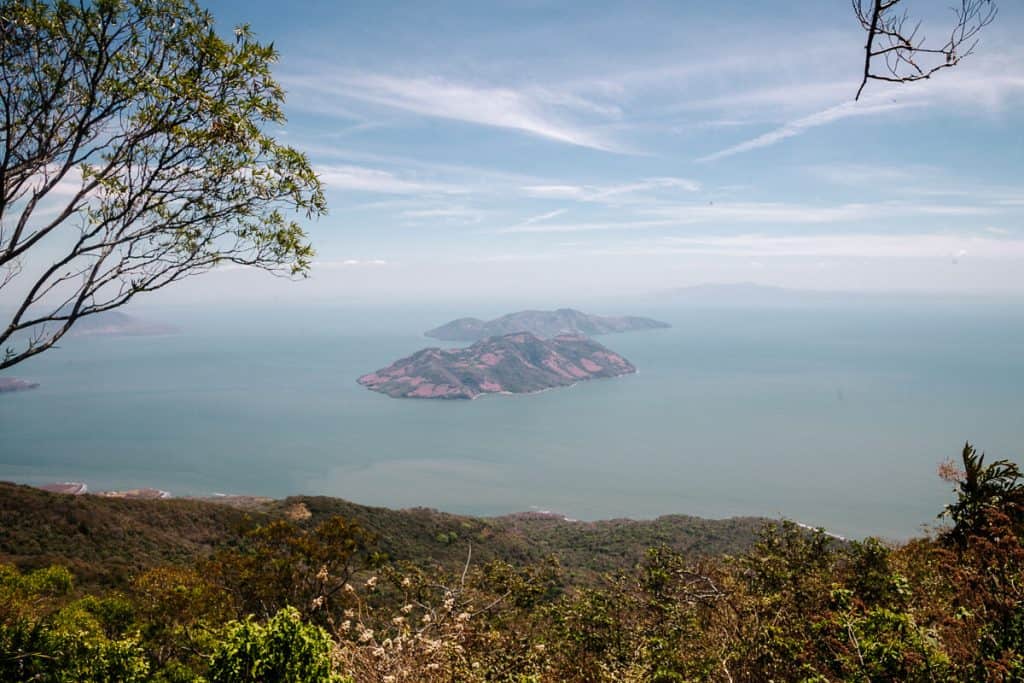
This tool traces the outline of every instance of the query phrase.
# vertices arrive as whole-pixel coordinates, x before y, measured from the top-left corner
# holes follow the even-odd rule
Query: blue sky
[[[707,282],[748,282],[816,289],[1024,293],[1024,12],[1017,0],[1002,0],[997,21],[986,29],[975,55],[928,81],[904,86],[874,82],[855,104],[864,38],[846,0],[806,0],[787,3],[691,2],[570,3],[566,2],[272,2],[231,0],[208,4],[223,32],[244,21],[282,53],[276,74],[288,92],[285,141],[307,152],[326,184],[331,214],[308,228],[319,254],[310,281],[292,290],[297,297],[407,299],[465,296],[558,297],[558,304],[585,293],[639,294]],[[194,296],[196,286],[226,297],[266,296],[290,285],[258,275],[224,271],[164,297]],[[936,40],[949,19],[946,3],[905,0]]]

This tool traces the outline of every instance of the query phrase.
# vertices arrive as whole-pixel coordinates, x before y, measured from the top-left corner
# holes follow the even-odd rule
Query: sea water
[[[622,517],[645,518],[671,513],[716,517],[751,515],[789,518],[847,536],[907,537],[934,523],[952,489],[935,475],[938,462],[957,455],[966,439],[997,457],[1021,458],[1024,441],[1024,324],[1019,307],[911,302],[902,305],[696,306],[670,302],[597,312],[647,314],[671,322],[671,329],[599,337],[637,366],[639,374],[525,396],[492,396],[472,401],[398,400],[366,390],[355,379],[433,342],[421,331],[469,311],[324,306],[283,311],[237,310],[171,314],[181,333],[165,337],[77,337],[5,373],[42,383],[34,391],[0,395],[0,479],[21,482],[85,481],[92,490],[155,487],[176,495],[247,494],[273,496],[324,494],[389,507],[428,506],[459,513],[496,514],[540,508],[578,519]]]

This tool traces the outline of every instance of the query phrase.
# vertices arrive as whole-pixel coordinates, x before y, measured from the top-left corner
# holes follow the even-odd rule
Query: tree
[[[992,0],[960,0],[960,6],[953,9],[955,21],[944,44],[937,46],[927,42],[921,31],[921,22],[915,22],[910,27],[908,13],[899,11],[902,0],[852,0],[854,12],[867,36],[863,76],[855,98],[859,99],[869,79],[902,83],[927,79],[940,70],[952,67],[971,54],[976,46],[978,33],[996,17],[997,9]]]
[[[296,607],[303,617],[329,623],[331,616],[339,616],[348,597],[346,588],[357,571],[377,566],[384,561],[384,556],[376,551],[376,539],[370,532],[340,516],[333,516],[322,521],[316,527],[306,530],[288,521],[278,520],[247,533],[240,548],[219,552],[207,564],[205,572],[233,595],[242,613],[256,613],[266,618],[286,606]]]
[[[294,277],[307,272],[313,252],[294,213],[313,218],[327,211],[321,186],[305,155],[276,141],[267,130],[284,122],[282,90],[269,71],[277,56],[274,46],[255,41],[246,27],[236,28],[233,41],[224,41],[214,32],[212,16],[190,0],[106,0],[82,1],[0,0],[0,292],[19,302],[7,322],[0,321],[0,370],[51,348],[79,319],[119,307],[137,296],[223,264],[240,264]]]
[[[210,683],[246,683],[252,681],[276,681],[282,683],[304,683],[316,681],[327,683],[343,683],[341,676],[332,673],[330,660],[331,640],[328,634],[318,626],[303,623],[297,610],[285,607],[263,626],[250,618],[229,624],[228,633],[213,656],[209,673]]]
[[[123,632],[127,605],[118,597],[98,598],[90,596],[70,603],[65,602],[72,591],[72,577],[65,568],[53,567],[23,574],[13,567],[0,564],[0,681],[74,681],[80,683],[105,683],[111,681],[132,683],[150,680],[148,664],[136,634]]]
[[[202,574],[190,568],[170,566],[154,567],[134,578],[131,584],[131,597],[138,630],[154,672],[162,672],[165,678],[174,679],[169,673],[176,671],[201,670],[208,653],[215,649],[221,625],[229,619],[231,607],[229,594]]]
[[[965,443],[962,453],[963,470],[957,478],[957,500],[946,507],[942,514],[950,517],[954,524],[948,536],[962,546],[973,536],[983,535],[993,513],[1004,515],[1010,523],[1018,525],[1024,522],[1024,476],[1016,464],[1007,460],[997,460],[986,465],[984,453],[979,454],[969,443]]]

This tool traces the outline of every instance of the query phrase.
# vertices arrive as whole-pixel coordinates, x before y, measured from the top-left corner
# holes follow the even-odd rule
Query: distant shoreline
[[[68,481],[41,485],[26,485],[52,494],[73,496],[90,495],[98,497],[138,500],[187,500],[220,503],[226,505],[245,508],[257,505],[283,502],[294,497],[302,498],[307,494],[293,494],[279,498],[246,494],[234,494],[217,492],[207,495],[193,495],[175,496],[167,490],[145,487],[134,489],[90,492],[87,483]],[[767,522],[791,522],[801,529],[811,532],[821,531],[827,536],[843,543],[850,541],[848,537],[827,531],[824,527],[811,525],[782,516],[777,517],[742,515],[716,518],[680,513],[668,513],[649,518],[613,517],[590,520],[581,520],[562,513],[532,505],[528,509],[493,515],[461,515],[483,519],[513,519],[518,518],[549,519],[561,522],[584,525],[607,522],[648,522],[665,518],[684,517],[714,521],[734,519],[763,519]],[[421,509],[420,506],[393,508],[385,506],[369,506],[398,511]],[[331,496],[321,496],[341,500],[347,500]],[[422,508],[443,512],[433,508]]]

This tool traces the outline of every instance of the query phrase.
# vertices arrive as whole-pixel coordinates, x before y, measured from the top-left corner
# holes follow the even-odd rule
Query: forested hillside
[[[164,564],[191,566],[218,550],[237,546],[247,532],[276,520],[286,520],[305,530],[338,515],[356,523],[373,535],[377,549],[391,560],[454,568],[463,565],[470,545],[477,561],[502,560],[518,563],[533,563],[555,555],[569,575],[582,579],[600,572],[631,568],[649,547],[662,545],[687,554],[717,555],[749,549],[767,520],[755,518],[713,520],[677,515],[648,521],[618,520],[574,523],[553,515],[527,513],[495,518],[460,516],[423,508],[402,510],[363,506],[337,498],[297,496],[282,500],[242,497],[211,500],[175,499],[134,500],[90,495],[74,496],[50,493],[30,487],[0,482],[0,560],[28,570],[61,563],[74,571],[79,585],[111,587],[123,585],[133,573]]]
[[[529,515],[490,520],[454,516],[426,510],[387,511],[327,498],[236,501],[247,509],[199,501],[114,501],[92,497],[64,497],[10,485],[3,487],[2,547],[6,564],[0,568],[0,679],[15,681],[648,681],[1009,681],[1024,678],[1024,488],[1018,467],[1007,461],[988,462],[967,445],[961,467],[948,464],[941,471],[955,486],[955,496],[945,511],[949,524],[940,534],[893,546],[874,539],[846,543],[790,523],[766,523],[752,547],[745,540],[755,520],[716,522],[686,518],[582,524]]]

